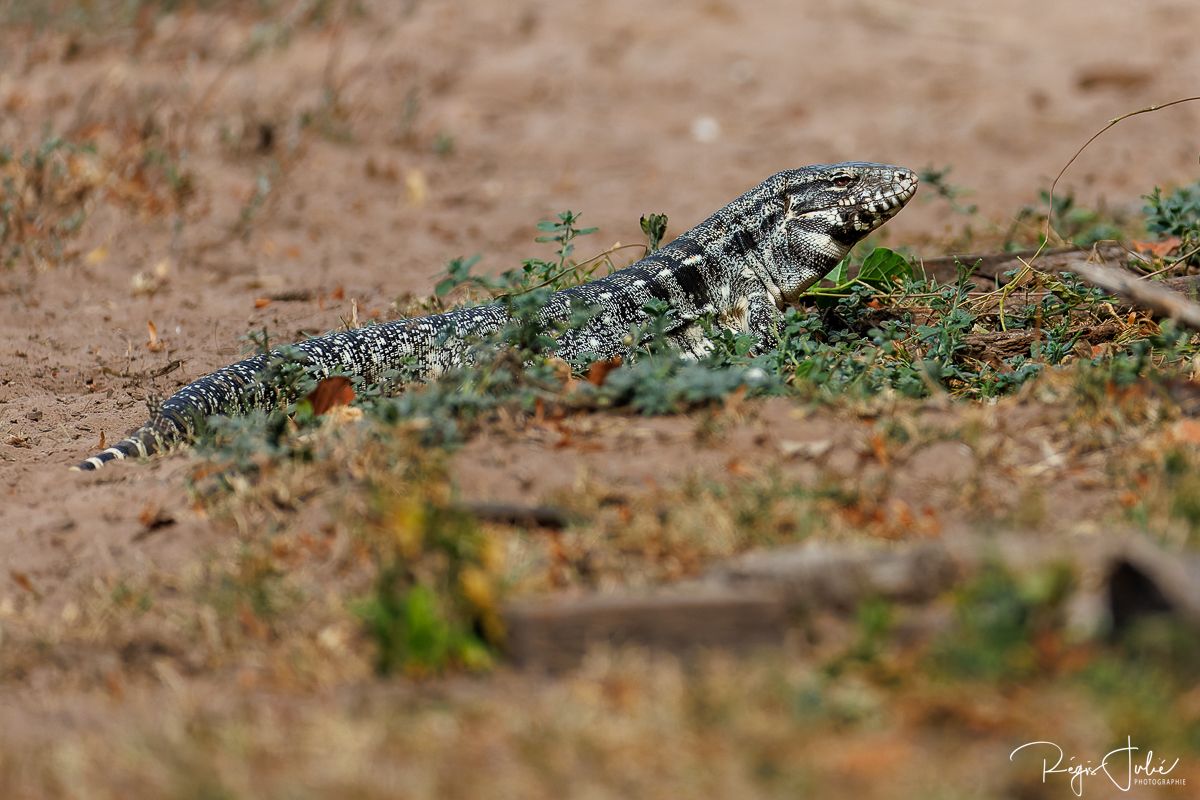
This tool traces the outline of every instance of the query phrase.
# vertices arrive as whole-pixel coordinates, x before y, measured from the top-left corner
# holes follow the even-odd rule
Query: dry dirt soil
[[[669,740],[671,728],[648,711],[656,700],[687,706],[686,669],[620,654],[549,686],[511,671],[430,686],[372,679],[369,669],[263,687],[251,648],[212,667],[179,664],[169,647],[136,654],[98,636],[78,656],[52,655],[63,632],[113,587],[178,572],[220,550],[239,527],[197,510],[187,453],[83,476],[66,469],[143,421],[147,400],[241,357],[247,332],[266,328],[275,342],[393,314],[396,298],[426,296],[449,258],[481,253],[481,270],[497,273],[549,248],[534,243],[535,223],[569,207],[601,229],[580,250],[640,240],[639,215],[666,212],[676,234],[777,169],[856,159],[944,168],[976,213],[959,214],[927,188],[886,230],[884,242],[927,256],[995,245],[1087,137],[1116,115],[1197,92],[1199,6],[1180,0],[1133,3],[844,0],[513,2],[42,3],[0,0],[0,148],[8,159],[0,201],[25,203],[34,220],[7,233],[15,258],[0,270],[0,645],[22,649],[0,684],[0,742],[19,758],[0,770],[5,796],[223,796],[356,796],[471,796],[489,783],[459,773],[452,752],[513,796],[562,796],[584,786],[597,797],[668,791],[794,795],[827,773],[782,788],[753,776],[787,768],[758,761],[690,783],[683,766],[655,783],[639,742]],[[575,453],[553,435],[489,432],[456,454],[451,473],[465,498],[541,501],[596,483],[642,493],[781,468],[789,480],[814,480],[794,455],[818,425],[832,470],[850,477],[871,457],[873,422],[836,408],[798,417],[781,405],[751,404],[700,447],[693,416],[651,422],[620,417],[586,423],[592,446]],[[956,479],[988,460],[1006,515],[1034,495],[1074,522],[1115,501],[1101,461],[1060,473],[1051,452],[1064,420],[1019,406],[953,409],[942,403],[921,409],[932,425],[968,425],[991,444],[906,452],[858,484],[870,488],[895,475],[890,503],[862,525],[870,534],[902,538],[915,517],[924,536],[967,524]],[[1064,179],[1082,204],[1135,210],[1149,188],[1191,182],[1200,170],[1200,103],[1129,119],[1087,150]],[[927,786],[937,770],[912,768],[916,747],[877,731],[855,737],[847,752],[812,743],[860,793],[905,797],[886,777],[903,771],[909,786]],[[705,726],[668,745],[667,762],[701,768],[729,745]],[[988,706],[960,730],[981,736],[1012,714],[1037,719],[1037,696],[1017,694],[1014,707]],[[583,735],[588,724],[562,715],[597,698],[596,736],[565,755],[551,740]],[[944,766],[963,782],[1006,764],[1007,739],[984,748],[978,767]],[[763,693],[793,665],[746,666],[746,681]],[[521,747],[512,746],[507,701],[533,716]],[[770,750],[773,732],[740,716],[730,726]],[[710,714],[749,714],[727,687]],[[640,771],[627,785],[605,779],[598,764]],[[430,695],[471,708],[465,715],[439,713]],[[741,667],[717,659],[712,686]],[[927,751],[955,755],[953,736]],[[353,635],[327,627],[330,648]],[[413,728],[402,733],[404,710],[416,706]],[[781,743],[780,764],[803,756]]]

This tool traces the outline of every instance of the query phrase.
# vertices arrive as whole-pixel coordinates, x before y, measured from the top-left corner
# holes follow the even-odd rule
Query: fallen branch
[[[510,658],[519,666],[553,670],[568,669],[580,663],[591,648],[631,645],[676,653],[715,648],[737,651],[782,643],[798,621],[825,615],[846,620],[867,600],[884,600],[901,613],[952,600],[948,593],[977,579],[986,569],[998,566],[1020,576],[1051,566],[1068,568],[1076,578],[1075,588],[1066,605],[1074,633],[1092,638],[1122,630],[1140,618],[1162,614],[1196,630],[1200,630],[1200,556],[1172,550],[1139,534],[1116,534],[1084,541],[1046,540],[1036,536],[1009,533],[985,536],[968,535],[929,541],[908,541],[880,547],[879,543],[814,541],[740,556],[693,580],[658,589],[531,598],[513,603],[504,608]],[[917,614],[903,617],[914,636],[932,636],[939,630],[935,613],[932,628]]]
[[[969,281],[984,278],[993,280],[1000,285],[1007,283],[1003,273],[1023,268],[1022,258],[1027,261],[1038,254],[1037,269],[1044,272],[1053,272],[1085,255],[1103,261],[1123,259],[1128,254],[1125,248],[1118,244],[1106,244],[1085,248],[1073,246],[1039,251],[1033,249],[1003,253],[973,254],[955,254],[934,258],[923,259],[921,265],[926,275],[935,278],[942,283],[955,283],[960,267],[970,270]]]
[[[1062,265],[1062,269],[1072,272],[1088,283],[1124,298],[1137,307],[1147,311],[1160,318],[1168,318],[1193,329],[1200,330],[1200,303],[1191,300],[1179,292],[1164,288],[1161,284],[1140,279],[1131,272],[1081,260],[1076,260]]]
[[[183,360],[175,359],[165,365],[154,369],[145,371],[138,373],[132,373],[127,369],[122,372],[118,372],[106,366],[100,366],[101,373],[107,376],[125,379],[134,379],[143,380],[152,379],[164,376],[180,368]]]

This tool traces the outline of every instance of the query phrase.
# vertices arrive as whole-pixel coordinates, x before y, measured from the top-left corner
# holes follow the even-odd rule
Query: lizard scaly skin
[[[912,171],[896,166],[853,162],[783,171],[773,175],[655,253],[606,277],[554,293],[538,315],[546,326],[567,324],[574,310],[584,306],[595,311],[587,321],[558,335],[555,353],[566,359],[613,357],[629,350],[630,332],[651,322],[646,306],[653,300],[664,301],[671,310],[669,339],[685,356],[700,357],[709,349],[700,321],[711,316],[727,328],[757,336],[759,350],[771,347],[780,313],[836,265],[855,243],[896,214],[915,193],[918,180]],[[297,356],[317,379],[340,372],[376,382],[387,370],[414,367],[418,377],[432,377],[465,362],[471,340],[497,332],[510,320],[505,305],[496,303],[324,335],[227,366],[186,385],[161,404],[150,420],[125,439],[78,464],[76,470],[94,470],[113,460],[154,454],[191,440],[199,423],[211,415],[234,415],[275,406],[284,397],[261,376],[274,359]]]

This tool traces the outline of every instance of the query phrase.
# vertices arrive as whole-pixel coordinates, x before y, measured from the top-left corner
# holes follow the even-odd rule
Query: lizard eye
[[[853,179],[848,173],[840,173],[833,176],[832,181],[833,185],[840,188],[843,188],[849,185]]]

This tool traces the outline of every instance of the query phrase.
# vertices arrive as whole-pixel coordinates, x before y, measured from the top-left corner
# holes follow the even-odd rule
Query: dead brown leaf
[[[877,432],[872,434],[869,440],[869,444],[876,459],[881,464],[885,466],[889,464],[890,459],[887,450],[886,441],[882,434]]]
[[[10,577],[18,586],[27,592],[36,596],[39,594],[26,573],[15,570],[10,570]]]
[[[334,407],[349,405],[356,398],[350,380],[343,376],[332,376],[319,382],[316,388],[306,398],[311,405],[314,415],[320,416]]]
[[[1131,246],[1135,251],[1161,258],[1167,256],[1181,245],[1181,240],[1177,237],[1170,237],[1161,241],[1153,242],[1135,240],[1131,242]]]
[[[619,355],[602,361],[593,362],[589,367],[587,375],[587,381],[591,384],[598,387],[604,384],[609,374],[623,363],[623,359]]]
[[[238,618],[243,630],[248,636],[260,640],[265,640],[269,637],[270,631],[268,627],[255,612],[251,606],[247,603],[241,603],[238,608]]]
[[[151,320],[147,320],[148,340],[146,346],[151,352],[161,352],[165,347],[165,343],[159,337],[156,324]]]
[[[727,472],[731,475],[738,477],[746,477],[752,475],[753,471],[748,467],[738,458],[735,457],[728,460],[725,466]]]
[[[1177,441],[1195,445],[1200,445],[1200,420],[1188,419],[1184,418],[1175,423],[1173,430],[1174,436]]]
[[[146,531],[151,531],[174,524],[176,520],[160,507],[154,504],[147,504],[141,510],[138,517],[139,521]]]

